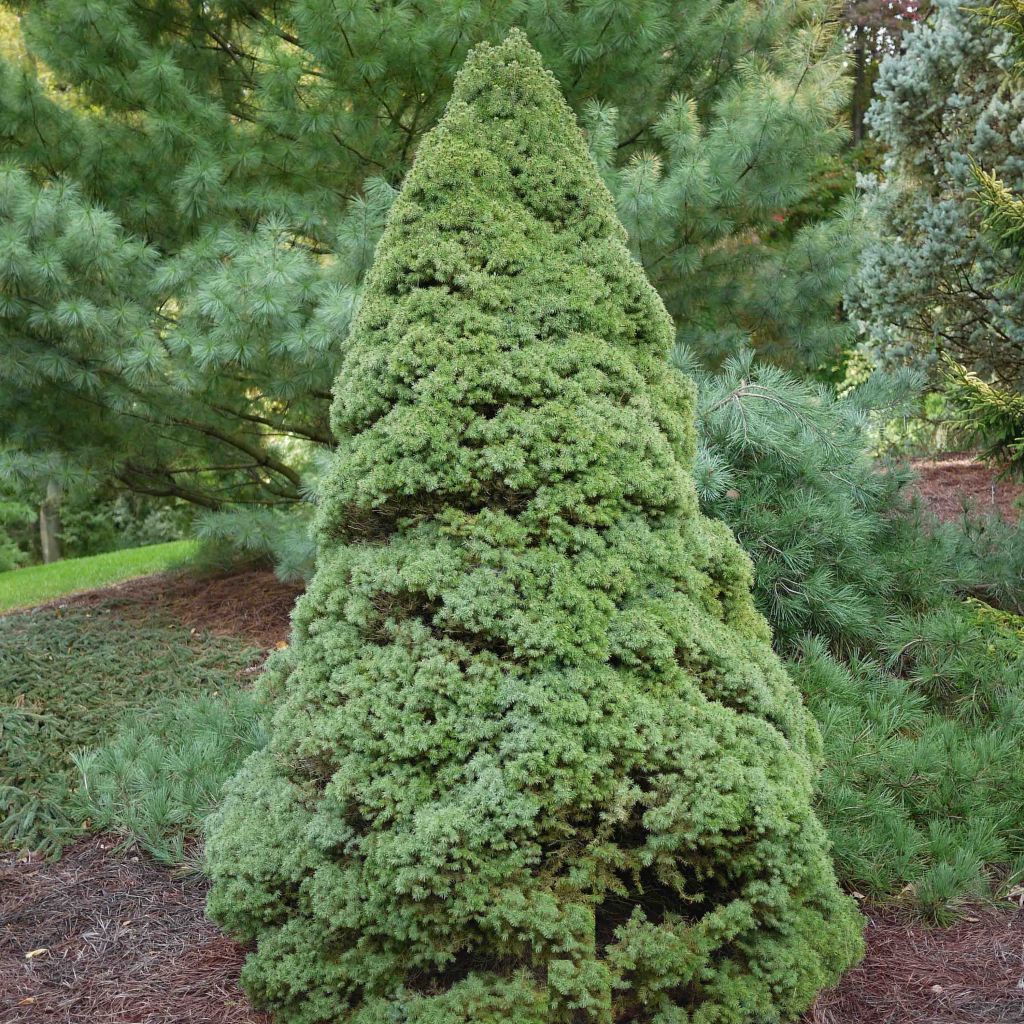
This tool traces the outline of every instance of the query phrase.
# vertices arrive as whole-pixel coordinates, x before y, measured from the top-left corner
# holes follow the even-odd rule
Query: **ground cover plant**
[[[690,472],[694,451],[692,386],[665,359],[673,337],[670,318],[625,245],[626,236],[556,81],[517,31],[499,46],[480,45],[467,60],[442,123],[423,143],[382,237],[340,375],[333,415],[338,450],[319,502],[319,568],[296,610],[292,647],[277,657],[264,686],[279,697],[267,743],[232,781],[209,834],[210,913],[232,933],[257,944],[242,977],[254,1000],[290,1022],[613,1020],[721,1022],[794,1017],[860,953],[860,915],[835,882],[823,831],[810,809],[821,737],[770,645],[770,631],[751,603],[749,562],[726,529],[700,514]]]
[[[141,576],[168,571],[186,565],[197,553],[197,544],[192,541],[173,541],[165,543],[66,560],[46,565],[32,566],[0,573],[0,612],[37,605],[47,601]]]
[[[225,674],[219,690],[164,699],[124,718],[109,742],[74,756],[78,785],[71,802],[71,814],[89,821],[91,829],[123,837],[166,865],[201,867],[201,845],[191,841],[200,837],[205,818],[219,805],[223,783],[237,771],[247,756],[265,743],[263,708],[250,690]]]
[[[122,718],[135,719],[153,704],[174,696],[219,692],[238,686],[238,676],[252,661],[255,651],[243,642],[190,631],[177,624],[159,621],[123,623],[106,608],[50,609],[0,618],[0,845],[8,849],[25,849],[56,853],[65,842],[81,832],[86,815],[75,793],[81,781],[75,758],[82,748],[97,746],[112,737]]]
[[[942,671],[927,657],[904,677],[871,659],[855,659],[845,664],[832,658],[818,642],[809,642],[790,667],[825,735],[825,765],[816,806],[828,828],[838,872],[845,884],[875,902],[891,901],[928,921],[949,925],[966,907],[1013,890],[1024,877],[1024,845],[1020,828],[1024,791],[1019,765],[1024,733],[1023,657],[1019,637],[990,632],[986,625],[953,610],[925,617],[907,637],[908,643],[930,645],[950,626],[970,644],[966,651],[945,649],[935,661],[956,660],[959,671]],[[980,698],[991,705],[985,714],[959,713],[949,706],[956,701],[969,702],[975,712]],[[987,678],[993,664],[1004,668],[992,679]]]

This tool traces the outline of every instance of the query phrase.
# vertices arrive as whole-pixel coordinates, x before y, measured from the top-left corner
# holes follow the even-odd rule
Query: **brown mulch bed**
[[[928,507],[943,521],[954,521],[960,518],[966,500],[974,513],[998,512],[1008,523],[1017,520],[1022,514],[1021,502],[1024,498],[1024,485],[997,478],[998,474],[990,467],[977,461],[973,452],[947,453],[927,459],[914,459],[911,463],[919,478],[914,486]]]
[[[197,877],[178,878],[132,851],[117,851],[112,841],[101,837],[79,842],[57,863],[0,858],[0,1024],[244,1024],[269,1024],[269,1018],[249,1007],[236,982],[245,953],[203,918],[205,883]],[[870,911],[867,958],[835,990],[822,994],[804,1024],[1022,1024],[1024,1017],[1024,911],[983,909],[967,914],[957,925],[943,930],[906,922],[890,911]]]
[[[28,1022],[79,1024],[263,1024],[270,1019],[250,1008],[236,981],[245,954],[203,917],[205,884],[196,877],[176,878],[141,855],[112,852],[113,842],[102,837],[83,841],[65,852],[58,864],[39,861],[17,862],[12,854],[0,856],[0,1023],[9,1024]]]
[[[806,1024],[1022,1024],[1024,1020],[1024,910],[998,910],[988,908],[966,914],[957,924],[947,928],[932,928],[904,921],[892,912],[875,910],[869,916],[866,957],[858,967],[847,973],[837,988],[822,995],[805,1019]]]
[[[260,647],[268,649],[287,639],[290,631],[290,612],[302,589],[300,584],[281,582],[271,571],[255,569],[239,572],[195,576],[186,572],[161,573],[127,581],[113,586],[58,599],[40,607],[82,608],[103,606],[123,618],[136,619],[154,616],[175,621],[197,630],[242,638]]]

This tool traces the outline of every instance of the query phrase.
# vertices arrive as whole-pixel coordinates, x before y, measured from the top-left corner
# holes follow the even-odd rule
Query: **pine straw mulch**
[[[901,919],[897,912],[881,909],[871,909],[866,933],[867,953],[861,964],[846,974],[836,989],[823,993],[805,1019],[805,1024],[1022,1024],[1024,1020],[1024,909],[1013,910],[978,908],[965,914],[959,922],[948,928],[933,928]]]
[[[59,863],[0,857],[0,1023],[13,1024],[269,1024],[269,1018],[250,1007],[236,982],[245,951],[223,936],[202,916],[206,884],[198,877],[177,877],[134,852],[117,849],[110,838],[85,839],[67,851]],[[952,928],[936,929],[903,921],[894,912],[873,910],[869,916],[867,958],[832,991],[822,994],[804,1024],[1022,1024],[1024,1017],[1024,910],[978,909]]]
[[[57,864],[40,861],[16,862],[13,854],[0,856],[0,1022],[62,1024],[265,1024],[269,1019],[251,1008],[236,982],[245,953],[203,918],[205,884],[198,877],[176,878],[145,857],[131,852],[114,852],[114,841],[102,837],[84,840],[68,850]]]
[[[300,584],[282,582],[269,570],[251,569],[246,571],[196,575],[186,572],[161,573],[127,581],[110,587],[76,594],[49,602],[40,608],[82,608],[103,607],[123,619],[134,621],[155,617],[176,622],[193,629],[218,635],[238,637],[268,651],[289,637],[290,613],[302,589]]]
[[[911,465],[919,477],[914,486],[927,506],[944,522],[959,520],[966,501],[974,515],[995,511],[1009,523],[1021,517],[1024,485],[1005,479],[998,479],[998,474],[990,467],[977,461],[974,452],[958,452],[911,460]]]

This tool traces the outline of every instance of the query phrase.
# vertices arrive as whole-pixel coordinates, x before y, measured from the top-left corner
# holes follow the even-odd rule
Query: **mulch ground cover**
[[[933,458],[912,460],[912,465],[919,477],[914,486],[926,503],[941,521],[954,521],[960,518],[966,501],[974,513],[998,512],[1007,522],[1013,522],[1021,516],[1024,485],[1001,478],[989,467],[977,461],[971,452],[942,454]]]
[[[931,928],[904,920],[886,910],[871,910],[866,933],[867,955],[860,965],[845,976],[837,988],[822,994],[806,1019],[806,1024],[1022,1024],[1024,1020],[1024,910],[978,908],[949,928]]]
[[[203,917],[205,886],[199,877],[176,878],[141,855],[115,849],[113,841],[101,837],[83,841],[66,851],[59,862],[17,861],[13,854],[0,858],[0,1022],[64,1022],[72,1024],[263,1024],[269,1019],[250,1008],[236,981],[245,954]]]
[[[205,883],[195,876],[179,878],[132,851],[120,850],[101,836],[77,843],[57,863],[0,857],[0,1021],[4,1024],[269,1024],[269,1018],[251,1008],[236,983],[245,952],[223,936],[203,917]],[[936,929],[904,921],[887,910],[869,912],[867,958],[832,991],[821,995],[805,1024],[1022,1024],[1024,1014],[1024,911],[983,909],[971,912],[952,928]]]
[[[268,650],[289,637],[291,610],[302,589],[300,584],[280,582],[270,570],[255,570],[197,576],[182,572],[158,574],[52,601],[42,607],[88,608],[101,606],[125,619],[140,620],[153,616],[177,622],[195,630],[236,637]]]

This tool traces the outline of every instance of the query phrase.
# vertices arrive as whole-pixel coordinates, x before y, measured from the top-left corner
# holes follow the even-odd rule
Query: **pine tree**
[[[904,35],[904,48],[883,62],[868,120],[873,137],[887,147],[881,178],[867,182],[865,207],[871,234],[862,254],[859,272],[848,293],[848,306],[862,326],[871,355],[881,363],[904,363],[935,368],[942,352],[996,383],[1014,389],[1024,380],[1024,292],[1010,283],[1017,267],[1012,248],[995,242],[983,229],[984,212],[977,200],[974,166],[982,167],[1015,193],[1024,187],[1019,126],[1024,113],[1024,90],[1007,86],[1006,77],[1015,60],[1006,35],[956,0],[937,0],[929,18]]]
[[[330,444],[329,394],[383,218],[425,132],[436,122],[468,47],[520,23],[529,32],[583,120],[635,252],[675,318],[679,335],[713,362],[747,344],[788,365],[815,366],[831,358],[848,334],[834,313],[854,251],[846,218],[806,219],[793,212],[814,192],[823,161],[841,145],[845,85],[824,0],[751,5],[698,0],[684,10],[671,0],[530,0],[509,4],[417,0],[415,5],[342,0],[210,0],[201,4],[140,4],[119,0],[6,1],[3,7],[20,12],[24,39],[0,48],[0,139],[11,170],[0,203],[0,442],[24,452],[50,453],[142,492],[175,496],[207,509],[295,507],[309,486],[316,448]]]
[[[997,241],[1011,250],[1016,263],[1016,268],[1010,283],[1018,288],[1024,284],[1024,198],[1012,191],[998,176],[975,163],[973,168],[979,188],[979,195],[985,214],[984,226]],[[994,0],[990,5],[977,9],[976,14],[1005,37],[1013,62],[1006,74],[1005,85],[1007,89],[1019,89],[1024,71],[1024,2],[1020,0]]]
[[[970,443],[982,443],[984,447],[981,457],[996,464],[1006,473],[1024,477],[1024,394],[995,387],[951,359],[946,359],[944,373],[945,392],[952,405],[951,425]]]
[[[776,650],[788,655],[803,647],[809,635],[820,637],[835,654],[876,654],[894,620],[909,610],[947,601],[959,579],[956,567],[931,528],[922,528],[919,512],[908,497],[908,469],[878,459],[878,425],[917,410],[923,380],[914,373],[876,374],[838,397],[829,386],[801,380],[745,356],[730,361],[716,374],[701,371],[677,349],[672,361],[695,376],[698,393],[696,412],[698,444],[694,473],[703,513],[728,525],[754,563],[753,594],[758,607],[772,625]]]
[[[265,686],[279,698],[268,744],[236,776],[209,838],[210,913],[231,932],[258,945],[242,976],[255,1001],[293,1022],[583,1021],[732,1022],[790,1019],[857,956],[858,914],[836,886],[822,829],[809,808],[820,736],[770,646],[770,633],[750,599],[750,564],[726,529],[700,516],[690,472],[694,451],[691,386],[664,359],[673,337],[670,317],[629,252],[612,203],[553,78],[517,31],[499,46],[481,45],[470,55],[443,120],[423,143],[379,245],[338,381],[332,419],[339,446],[317,517],[320,547],[317,575],[296,609],[292,647],[276,663]]]
[[[1024,369],[1018,373],[1015,392],[994,385],[949,359],[944,375],[946,392],[956,413],[956,424],[972,442],[981,441],[985,446],[984,456],[1008,472],[1024,476],[1024,396],[1020,392],[1024,386]],[[984,215],[982,223],[992,244],[1009,252],[1012,272],[1003,286],[1018,293],[1024,284],[1024,197],[1010,189],[1000,177],[972,161],[978,196]],[[990,6],[978,9],[977,15],[1003,35],[1014,60],[1005,77],[1005,89],[1019,91],[1024,70],[1024,4],[1019,0],[995,0]],[[1024,364],[1024,355],[1018,349],[1007,357]]]

